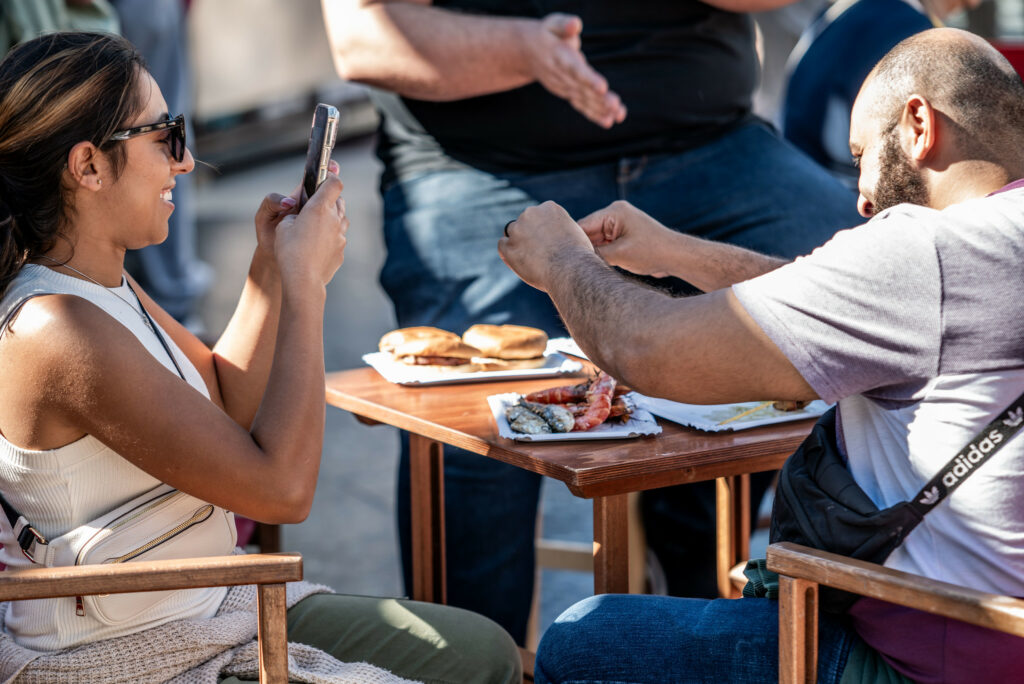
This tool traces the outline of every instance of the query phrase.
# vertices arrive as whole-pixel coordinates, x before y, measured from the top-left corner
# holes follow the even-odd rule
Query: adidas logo
[[[1009,412],[1009,418],[1003,420],[1002,422],[1009,427],[1018,427],[1024,420],[1024,407],[1019,407]]]
[[[932,506],[939,501],[939,490],[937,486],[933,486],[931,489],[925,492],[923,497],[919,501],[920,504]]]
[[[1005,437],[996,429],[992,429],[988,435],[976,444],[972,443],[956,457],[950,468],[944,474],[942,478],[943,485],[948,488],[952,487],[990,453]],[[1013,418],[1019,422],[1024,422],[1024,408],[1019,408],[1020,417]]]

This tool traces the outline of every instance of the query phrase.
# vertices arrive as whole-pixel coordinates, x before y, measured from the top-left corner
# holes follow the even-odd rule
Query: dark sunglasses
[[[118,131],[111,135],[109,140],[127,140],[134,137],[162,130],[168,130],[170,151],[175,161],[179,163],[183,161],[185,153],[186,141],[185,121],[183,113],[174,118],[155,123]]]

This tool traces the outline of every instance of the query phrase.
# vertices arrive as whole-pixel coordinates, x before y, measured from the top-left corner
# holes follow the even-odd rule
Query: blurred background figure
[[[66,30],[98,31],[116,33],[120,29],[116,13],[107,0],[1,0],[0,5],[0,48],[5,52],[16,44],[45,33]]]
[[[176,209],[169,222],[169,237],[162,243],[131,252],[126,259],[127,268],[145,290],[169,313],[194,333],[204,335],[206,331],[198,314],[198,301],[213,281],[210,267],[198,258],[196,252],[196,219],[194,197],[194,180],[190,174],[179,178],[173,192]],[[196,154],[194,133],[190,123],[192,119],[192,86],[185,15],[189,4],[188,0],[110,0],[117,12],[123,36],[135,45],[143,55],[151,73],[164,93],[172,116],[182,113],[186,114],[187,138]]]
[[[856,187],[858,172],[852,163],[849,147],[849,126],[852,104],[864,79],[877,61],[899,42],[910,35],[942,24],[942,20],[956,12],[977,7],[982,0],[839,0],[822,11],[820,15],[804,32],[789,58],[787,65],[788,79],[781,114],[781,126],[784,137],[819,163],[851,188]]]
[[[753,98],[753,111],[767,121],[777,123],[786,79],[788,75],[786,70],[789,56],[805,30],[829,4],[828,0],[798,0],[794,3],[772,10],[753,13],[757,29],[757,45],[761,68],[761,79]]]

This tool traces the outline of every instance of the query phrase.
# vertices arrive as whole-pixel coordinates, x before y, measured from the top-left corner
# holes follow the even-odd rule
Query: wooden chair
[[[1024,637],[1024,600],[977,591],[790,543],[779,543],[768,546],[767,567],[780,575],[780,592],[779,681],[783,684],[816,682],[818,587],[824,585],[1015,635]]]
[[[251,554],[200,558],[52,568],[33,568],[0,572],[0,601],[5,601],[87,595],[253,584],[258,586],[258,630],[260,683],[287,682],[287,642],[285,582],[301,580],[303,575],[301,554]]]

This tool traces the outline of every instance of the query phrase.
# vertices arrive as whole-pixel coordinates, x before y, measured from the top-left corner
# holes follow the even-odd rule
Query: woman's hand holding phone
[[[325,286],[344,261],[344,251],[349,222],[345,214],[345,202],[341,195],[343,184],[332,172],[299,213],[285,215],[277,225],[274,241],[274,252],[284,283],[303,283],[312,278],[317,285]]]

